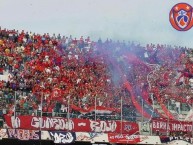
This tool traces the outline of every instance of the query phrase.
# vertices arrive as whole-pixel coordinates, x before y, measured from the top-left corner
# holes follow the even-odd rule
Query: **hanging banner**
[[[154,131],[165,132],[169,131],[170,132],[187,132],[191,133],[192,131],[193,125],[192,127],[192,122],[176,121],[169,120],[171,121],[169,121],[165,119],[154,118],[153,120],[152,118],[152,130]]]
[[[109,108],[102,106],[95,106],[97,107],[93,106],[92,106],[87,109],[82,109],[82,108],[75,105],[71,105],[70,108],[72,108],[72,109],[81,113],[84,114],[91,112],[94,112],[104,114],[104,113],[109,114],[113,112],[113,111],[118,112],[120,112],[120,109],[113,108]]]
[[[76,141],[82,141],[89,142],[87,141],[92,142],[109,142],[108,139],[108,135],[104,133],[99,133],[89,132],[91,133],[83,132],[76,132]]]
[[[7,129],[8,138],[12,139],[27,140],[39,140],[40,138],[40,131],[38,130],[30,130],[16,129]]]
[[[41,131],[41,140],[52,140],[52,139],[50,135],[49,131]]]
[[[108,133],[108,138],[110,143],[124,143],[131,144],[135,144],[140,142],[140,135],[136,135],[122,134]]]
[[[152,136],[136,135],[124,134],[108,133],[108,138],[110,143],[114,143],[129,144],[161,144],[160,138],[157,136]]]
[[[140,132],[140,134],[146,135],[150,135],[151,134],[150,123],[148,122],[142,122],[144,123],[140,122],[137,124],[139,124]]]
[[[60,130],[64,131],[83,132],[81,131],[88,132],[104,132],[108,133],[112,132],[119,133],[138,134],[139,132],[139,127],[137,123],[129,122],[123,122],[111,120],[107,121],[98,120],[96,121],[92,120],[84,119],[73,118],[69,120],[65,118],[59,117],[55,117],[51,118],[49,117],[45,117],[27,116],[18,116],[14,119],[13,117],[9,116],[5,116],[5,120],[7,124],[10,128],[14,128],[14,127],[19,129],[22,128],[22,129],[39,130],[40,128],[43,130]]]
[[[0,140],[4,138],[8,138],[7,131],[6,129],[0,129]]]
[[[54,143],[59,143],[64,144],[71,143],[75,142],[76,138],[76,136],[74,132],[69,132],[55,131],[49,131],[49,133],[52,141],[53,139]]]

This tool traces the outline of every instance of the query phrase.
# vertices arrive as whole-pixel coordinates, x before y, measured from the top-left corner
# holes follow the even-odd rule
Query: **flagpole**
[[[16,89],[15,89],[15,93],[14,93],[14,122],[16,118]],[[15,125],[14,125],[14,128],[15,128]],[[15,123],[14,123],[15,124]]]
[[[192,120],[192,138],[193,136],[193,118],[191,118]],[[193,109],[193,101],[192,103],[192,111]]]
[[[169,129],[168,131],[169,123],[169,101],[168,99],[167,106],[168,111],[167,114],[167,121],[168,119],[167,126],[167,135],[169,135]]]
[[[43,102],[43,92],[41,92],[41,108],[40,112],[41,110],[40,115],[40,145],[41,145],[41,139],[42,125],[42,116]]]
[[[68,100],[68,110],[67,114],[68,124],[68,131],[69,129],[70,117],[70,103],[71,95],[69,95]]]
[[[95,96],[95,122],[96,120],[96,94]]]
[[[153,106],[153,117],[154,115],[154,107],[155,107],[153,95],[151,92],[151,98]],[[152,126],[150,129],[150,134],[152,137]],[[152,118],[151,117],[151,119],[152,119]],[[152,124],[152,123],[151,122],[151,124]]]
[[[143,125],[144,117],[144,105],[143,98],[141,98],[142,100],[142,123]]]
[[[123,111],[122,113],[123,109],[123,96],[121,94],[121,133],[122,135],[122,131],[123,121]],[[124,90],[124,94],[125,96],[125,92]]]

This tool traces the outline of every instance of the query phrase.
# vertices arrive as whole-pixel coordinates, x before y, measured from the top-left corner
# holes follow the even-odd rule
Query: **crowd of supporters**
[[[144,102],[151,106],[153,101],[156,101],[171,106],[179,115],[184,102],[188,111],[191,107],[192,101],[192,88],[191,79],[193,76],[193,55],[192,50],[188,48],[176,47],[165,45],[156,45],[150,44],[144,47],[140,45],[129,42],[116,42],[108,39],[104,42],[100,39],[96,42],[92,41],[89,37],[85,38],[82,36],[78,39],[71,36],[68,37],[64,36],[46,33],[42,35],[34,33],[14,30],[0,29],[0,72],[3,76],[7,75],[9,79],[0,81],[0,106],[1,114],[18,115],[40,115],[41,109],[44,116],[66,116],[67,112],[73,117],[91,118],[94,119],[95,115],[93,112],[88,110],[94,106],[103,107],[98,115],[98,119],[120,119],[121,109],[125,120],[130,120],[135,121],[136,117],[137,109],[134,105],[130,92],[125,88],[124,83],[125,80],[129,81],[136,97],[136,102],[142,98]]]
[[[85,39],[82,36],[79,40],[71,38],[73,36],[67,37],[53,34],[51,37],[48,33],[43,35],[29,33],[24,31],[20,32],[13,30],[2,29],[0,33],[0,51],[1,55],[0,62],[0,66],[1,74],[8,72],[8,81],[1,81],[0,88],[1,86],[1,108],[3,113],[14,115],[14,108],[18,114],[28,114],[32,115],[37,114],[38,111],[42,110],[45,115],[50,114],[67,113],[68,110],[71,113],[76,112],[78,115],[77,111],[67,106],[72,104],[86,110],[94,105],[101,106],[112,107],[116,95],[116,99],[120,98],[119,94],[122,90],[119,88],[115,88],[115,85],[111,81],[111,74],[102,54],[96,49],[96,43],[92,42],[89,37]],[[116,91],[113,95],[112,90]],[[120,107],[120,103],[116,105]],[[95,100],[96,96],[98,100]]]

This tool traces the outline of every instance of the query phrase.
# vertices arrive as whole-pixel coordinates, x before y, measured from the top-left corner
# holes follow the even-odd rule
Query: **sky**
[[[169,18],[169,12],[174,5],[180,2],[185,2],[193,6],[193,0],[187,0],[182,1],[176,0],[145,0],[0,0],[0,26],[3,28],[21,30],[29,31],[42,34],[44,33],[57,34],[59,33],[65,36],[71,35],[77,38],[90,36],[92,40],[96,40],[100,37],[102,40],[111,39],[116,40],[135,41],[144,45],[148,43],[176,45],[185,46],[193,48],[193,28],[188,31],[182,32],[176,30],[170,25]]]

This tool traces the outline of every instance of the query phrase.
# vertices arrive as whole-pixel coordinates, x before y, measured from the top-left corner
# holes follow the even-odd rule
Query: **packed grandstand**
[[[2,120],[2,129],[26,129],[43,131],[48,130],[83,132],[99,132],[110,133],[107,138],[112,139],[111,142],[116,141],[112,136],[116,133],[121,134],[136,135],[163,136],[164,139],[169,136],[178,137],[192,137],[192,124],[193,120],[192,115],[193,97],[193,50],[190,48],[157,44],[149,44],[145,46],[131,42],[121,41],[113,41],[112,39],[93,41],[88,37],[73,38],[73,36],[65,36],[46,33],[42,35],[30,32],[2,29],[0,29],[0,116]],[[83,124],[88,122],[91,129],[87,129]],[[59,121],[53,118],[64,119]]]

